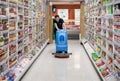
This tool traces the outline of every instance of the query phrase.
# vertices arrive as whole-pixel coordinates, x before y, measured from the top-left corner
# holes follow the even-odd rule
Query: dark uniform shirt
[[[63,26],[64,20],[60,18],[58,23],[54,18],[53,23],[55,24],[56,23],[59,29],[63,29],[62,24]],[[55,30],[57,30],[56,27]]]

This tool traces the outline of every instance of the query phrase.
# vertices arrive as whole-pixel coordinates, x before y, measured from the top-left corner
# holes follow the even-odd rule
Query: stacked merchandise
[[[44,44],[47,38],[46,37],[46,32],[45,34],[46,30],[46,27],[45,29],[46,25],[45,22],[46,24],[46,20],[45,13],[46,13],[44,5],[47,3],[43,2],[45,3],[39,2],[38,1],[37,5],[41,4],[41,8],[39,5],[37,8],[38,15],[37,13],[38,18],[36,20],[37,25],[36,26],[36,37],[37,41],[36,39],[36,44],[39,49],[41,48],[42,44]],[[41,32],[40,33],[40,31],[41,31]]]
[[[86,35],[87,43],[85,39],[85,41],[83,41],[84,46],[87,47],[86,45],[90,45],[90,48],[85,49],[87,50],[90,49],[94,49],[94,51],[89,50],[88,52],[90,53],[89,55],[91,59],[96,67],[100,75],[104,81],[116,81],[117,79],[120,80],[120,0],[85,0],[85,21]]]
[[[34,60],[35,60],[47,43],[45,21],[45,0],[0,0],[0,81],[19,81],[19,80],[25,72],[30,66]]]

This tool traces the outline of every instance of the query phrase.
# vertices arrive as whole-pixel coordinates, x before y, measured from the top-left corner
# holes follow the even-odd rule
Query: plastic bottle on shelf
[[[8,79],[7,81],[14,81],[15,80],[15,76],[16,76],[14,71],[10,71],[7,75]]]
[[[2,79],[2,81],[8,81],[8,79],[5,75]]]
[[[9,81],[14,81],[14,74],[11,74],[9,78]]]

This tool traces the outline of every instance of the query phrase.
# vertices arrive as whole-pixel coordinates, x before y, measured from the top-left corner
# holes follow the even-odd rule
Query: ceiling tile
[[[81,0],[49,0],[52,2],[70,2],[70,1],[74,2],[83,1]]]

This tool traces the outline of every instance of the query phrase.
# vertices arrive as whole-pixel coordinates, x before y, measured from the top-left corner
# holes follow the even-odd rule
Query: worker
[[[56,31],[62,29],[66,29],[65,24],[63,19],[58,16],[60,15],[56,15],[54,20],[53,21],[54,27],[55,39],[56,41]]]

